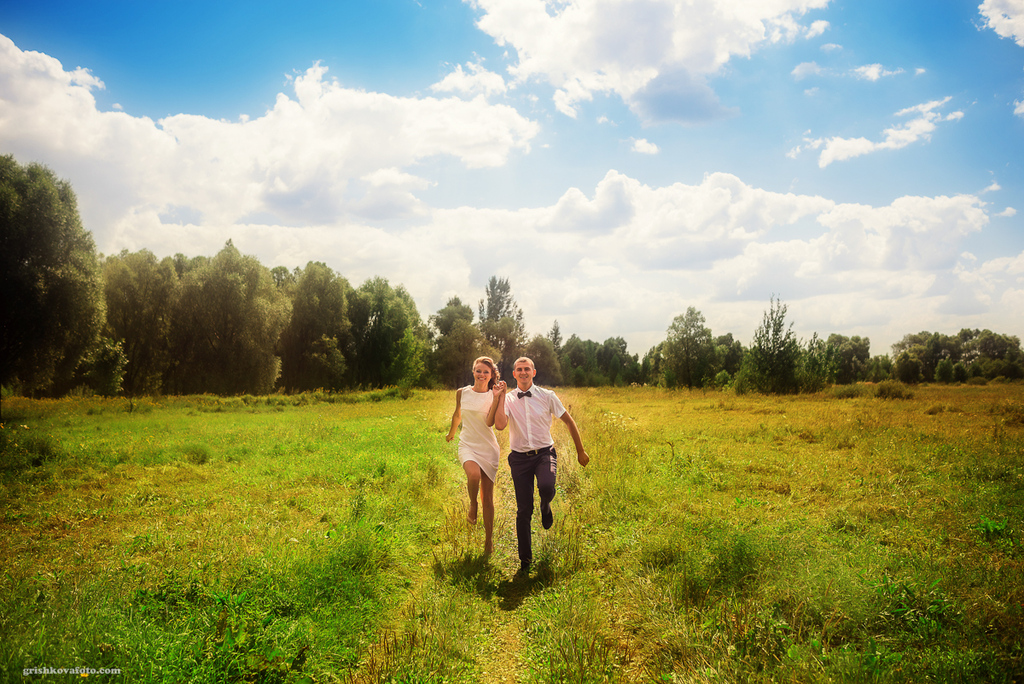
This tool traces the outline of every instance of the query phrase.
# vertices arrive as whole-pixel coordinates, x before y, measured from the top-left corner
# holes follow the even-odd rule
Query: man
[[[506,393],[506,383],[500,382],[493,387],[494,399],[487,415],[487,425],[503,430],[510,425],[510,454],[508,458],[517,502],[516,528],[521,566],[520,573],[528,573],[532,562],[532,544],[531,521],[534,508],[534,479],[540,494],[540,504],[543,528],[549,529],[554,521],[550,503],[554,497],[557,457],[550,432],[552,417],[561,419],[565,423],[574,442],[579,464],[585,467],[589,461],[576,423],[553,391],[534,385],[533,380],[537,372],[531,359],[523,357],[516,360],[512,371],[519,389]]]

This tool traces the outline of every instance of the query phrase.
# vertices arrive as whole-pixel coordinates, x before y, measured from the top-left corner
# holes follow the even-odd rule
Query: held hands
[[[493,398],[498,398],[504,395],[507,390],[507,386],[505,381],[497,381],[492,388]]]

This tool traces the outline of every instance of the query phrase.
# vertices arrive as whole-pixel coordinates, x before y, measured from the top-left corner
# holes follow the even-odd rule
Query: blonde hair
[[[493,359],[487,356],[481,356],[474,360],[472,367],[475,368],[476,363],[481,363],[488,367],[491,370],[492,376],[488,383],[488,389],[492,389],[494,385],[500,378],[500,374]]]

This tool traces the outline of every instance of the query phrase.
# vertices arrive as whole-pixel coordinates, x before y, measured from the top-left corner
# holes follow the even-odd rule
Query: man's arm
[[[578,427],[574,420],[567,410],[559,418],[565,423],[574,442],[577,454],[577,459],[580,465],[585,466],[589,463],[589,457],[584,448]]]
[[[492,391],[492,403],[488,411],[485,424],[489,427],[494,427],[499,430],[503,430],[507,427],[508,419],[504,409],[506,390],[506,385],[503,380],[493,386]]]

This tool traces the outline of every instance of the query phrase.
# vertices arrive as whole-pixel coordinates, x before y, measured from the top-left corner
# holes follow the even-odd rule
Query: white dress
[[[472,460],[478,464],[482,472],[494,483],[501,454],[493,429],[486,426],[486,417],[492,402],[493,394],[489,391],[481,393],[475,392],[471,385],[461,389],[461,419],[462,427],[458,450],[459,459],[461,463]]]

